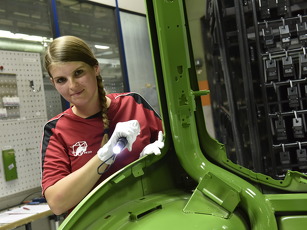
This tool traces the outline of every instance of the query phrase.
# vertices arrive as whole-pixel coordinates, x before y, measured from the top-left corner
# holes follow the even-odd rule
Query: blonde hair
[[[44,59],[44,65],[50,76],[52,79],[52,75],[49,71],[51,65],[55,63],[78,61],[83,62],[93,67],[99,65],[99,64],[92,51],[88,45],[81,39],[77,37],[73,36],[64,36],[57,38],[51,42],[46,51]],[[108,140],[109,121],[107,115],[107,102],[105,97],[106,93],[102,82],[102,78],[100,74],[96,76],[100,103],[102,112],[102,120],[104,127],[104,133],[102,141],[101,146],[105,144]]]

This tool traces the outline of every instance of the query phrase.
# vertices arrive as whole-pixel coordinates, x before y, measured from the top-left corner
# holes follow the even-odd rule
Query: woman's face
[[[84,107],[94,105],[96,105],[98,100],[98,89],[96,77],[99,73],[99,66],[92,67],[87,64],[83,62],[63,62],[51,65],[49,71],[52,76],[51,80],[59,93],[69,102],[73,104],[77,107]]]

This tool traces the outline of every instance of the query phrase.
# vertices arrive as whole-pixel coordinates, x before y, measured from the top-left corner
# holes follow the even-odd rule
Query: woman
[[[45,67],[55,88],[73,106],[52,119],[45,125],[41,147],[42,161],[42,185],[43,193],[52,211],[58,215],[72,209],[98,184],[113,173],[144,155],[153,153],[158,154],[163,146],[162,127],[161,119],[142,97],[135,93],[113,94],[106,95],[100,74],[99,63],[86,43],[79,38],[72,36],[65,36],[55,39],[48,48],[45,57]],[[117,141],[122,136],[127,138],[127,147],[115,158],[112,149]]]

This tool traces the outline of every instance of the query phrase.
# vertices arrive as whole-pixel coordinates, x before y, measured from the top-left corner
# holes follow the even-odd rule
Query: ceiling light
[[[95,45],[95,48],[100,49],[109,49],[110,47],[109,46],[99,45]]]
[[[27,40],[29,41],[42,42],[46,40],[47,38],[39,36],[30,35],[18,33],[13,33],[9,31],[0,30],[0,37],[6,38],[17,39]]]

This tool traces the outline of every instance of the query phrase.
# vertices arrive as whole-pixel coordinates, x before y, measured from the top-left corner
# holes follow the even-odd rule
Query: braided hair
[[[80,61],[85,63],[93,67],[99,65],[99,64],[92,51],[88,45],[81,39],[77,37],[73,36],[63,36],[58,38],[57,38],[51,42],[46,51],[44,59],[44,64],[45,68],[48,72],[49,75],[52,79],[52,76],[49,70],[52,64],[56,63],[67,62]],[[109,121],[107,115],[107,102],[105,97],[106,93],[102,82],[102,78],[100,74],[96,76],[100,103],[101,107],[102,115],[102,120],[104,127],[104,134],[102,139],[101,146],[102,146],[107,142],[109,138],[108,134],[109,126]]]

